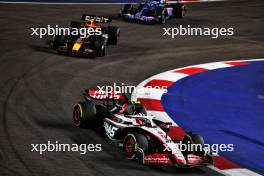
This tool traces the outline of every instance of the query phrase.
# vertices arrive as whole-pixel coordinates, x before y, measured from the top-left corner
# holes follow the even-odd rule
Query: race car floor
[[[120,150],[105,141],[102,136],[91,130],[74,128],[72,122],[72,106],[81,99],[81,90],[89,86],[104,85],[113,85],[113,83],[124,83],[128,85],[134,85],[154,74],[179,67],[203,63],[227,60],[258,58],[263,58],[264,54],[263,46],[264,38],[263,34],[264,24],[263,8],[264,4],[263,0],[242,1],[233,1],[198,4],[189,5],[189,11],[185,19],[167,21],[166,27],[176,27],[180,25],[196,27],[232,27],[236,30],[234,36],[213,39],[207,36],[192,37],[188,36],[178,37],[172,39],[162,36],[164,26],[158,25],[144,25],[125,22],[117,18],[117,14],[122,5],[46,5],[0,4],[0,54],[0,109],[1,117],[0,140],[0,175],[87,175],[129,175],[151,175],[155,176],[182,175],[217,175],[217,173],[206,168],[201,169],[183,170],[173,168],[153,167],[143,166],[136,162],[126,160]],[[31,27],[45,27],[49,24],[65,26],[72,20],[78,20],[83,13],[114,16],[113,25],[121,27],[121,38],[118,46],[109,46],[105,58],[90,59],[70,57],[59,55],[47,48],[48,37],[41,39],[31,35]],[[90,144],[102,143],[103,152],[90,152],[85,155],[81,155],[76,152],[47,152],[42,155],[36,152],[31,152],[31,144],[46,143],[50,141],[64,143]]]

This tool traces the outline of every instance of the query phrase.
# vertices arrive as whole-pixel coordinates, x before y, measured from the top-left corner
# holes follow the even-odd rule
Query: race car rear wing
[[[111,92],[103,90],[93,89],[85,89],[84,94],[84,96],[88,96],[93,99],[98,100],[122,100],[126,98],[121,94],[123,93],[117,92],[111,91]]]
[[[112,21],[112,17],[102,16],[93,15],[83,14],[81,18],[81,20],[87,21],[88,20],[94,20],[98,23],[110,23]]]

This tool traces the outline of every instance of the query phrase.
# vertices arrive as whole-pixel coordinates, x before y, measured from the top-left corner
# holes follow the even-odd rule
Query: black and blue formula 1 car
[[[148,0],[144,3],[142,3],[138,5],[130,4],[125,4],[123,8],[120,11],[119,16],[123,18],[123,19],[127,21],[131,21],[148,24],[165,24],[167,19],[176,18],[182,18],[185,16],[186,12],[186,8],[185,4],[182,3],[177,1],[173,2],[160,0],[158,1]]]

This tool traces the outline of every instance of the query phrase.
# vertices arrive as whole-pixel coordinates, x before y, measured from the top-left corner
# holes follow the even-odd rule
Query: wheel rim
[[[131,153],[135,151],[134,150],[135,145],[133,140],[131,139],[130,138],[127,142],[125,148],[126,146],[126,149],[127,153]]]
[[[73,117],[74,123],[77,127],[80,123],[81,119],[81,110],[79,105],[75,106],[73,113]]]
[[[132,136],[128,136],[125,140],[124,147],[125,153],[128,159],[133,159],[135,157],[137,145],[136,146],[136,142]]]

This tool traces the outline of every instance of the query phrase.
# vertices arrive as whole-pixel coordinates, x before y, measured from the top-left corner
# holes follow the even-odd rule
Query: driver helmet
[[[129,105],[128,106],[126,110],[126,114],[130,115],[141,114],[146,115],[146,111],[144,107],[141,103],[140,101],[136,101],[134,102],[133,102]]]

